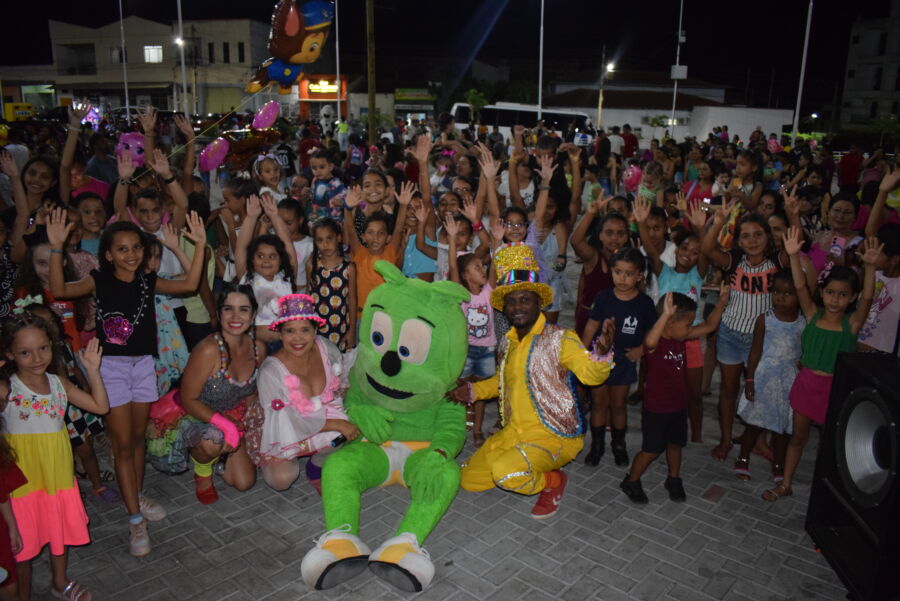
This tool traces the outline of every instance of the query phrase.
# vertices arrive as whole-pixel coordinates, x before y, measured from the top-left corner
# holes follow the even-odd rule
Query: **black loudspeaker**
[[[892,355],[875,353],[845,353],[838,357],[826,422],[820,441],[805,526],[810,536],[848,590],[850,598],[856,601],[900,601],[900,456],[900,361]]]

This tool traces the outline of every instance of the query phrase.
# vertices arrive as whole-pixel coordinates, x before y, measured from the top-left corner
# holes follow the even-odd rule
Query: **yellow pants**
[[[583,446],[583,437],[567,438],[552,436],[541,428],[540,432],[517,432],[509,426],[487,439],[482,447],[475,452],[463,466],[461,472],[461,488],[471,492],[480,492],[496,486],[509,491],[527,495],[537,494],[545,488],[545,473],[560,468],[575,458]]]

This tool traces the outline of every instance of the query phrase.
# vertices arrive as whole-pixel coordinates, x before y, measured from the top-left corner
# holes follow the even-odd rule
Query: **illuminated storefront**
[[[329,104],[336,110],[338,97],[341,103],[340,108],[342,116],[346,117],[348,113],[347,98],[347,76],[341,75],[339,83],[334,74],[310,74],[302,79],[299,83],[299,118],[304,119],[309,119],[317,116],[323,104]]]

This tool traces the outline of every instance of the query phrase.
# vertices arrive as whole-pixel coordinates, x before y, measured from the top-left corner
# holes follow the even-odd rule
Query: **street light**
[[[176,37],[175,40],[175,44],[179,46],[183,46],[184,44],[184,40],[180,37]]]
[[[812,119],[818,119],[819,116],[818,113],[812,113],[811,116]]]
[[[608,73],[612,73],[615,69],[615,64],[612,62],[611,62],[606,65],[606,72]]]

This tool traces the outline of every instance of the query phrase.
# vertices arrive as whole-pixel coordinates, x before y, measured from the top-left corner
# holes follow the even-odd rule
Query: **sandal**
[[[114,505],[120,503],[122,500],[120,493],[115,488],[103,486],[93,491],[94,495],[106,503]]]
[[[773,481],[777,485],[782,483],[784,479],[784,465],[782,464],[773,463],[772,468]]]
[[[786,488],[783,484],[779,484],[771,489],[765,491],[762,495],[762,499],[768,502],[774,502],[783,497],[791,496],[793,493],[792,489]]]
[[[71,580],[62,591],[58,591],[51,586],[51,592],[52,596],[59,599],[63,599],[67,601],[91,601],[92,597],[92,594],[88,588],[81,584]]]
[[[739,458],[734,462],[734,471],[735,475],[739,480],[744,481],[751,481],[751,476],[749,468],[749,458]]]
[[[721,443],[715,447],[711,451],[711,456],[718,461],[723,462],[726,460],[728,455],[732,449],[734,445],[730,443],[728,444],[721,444]]]

